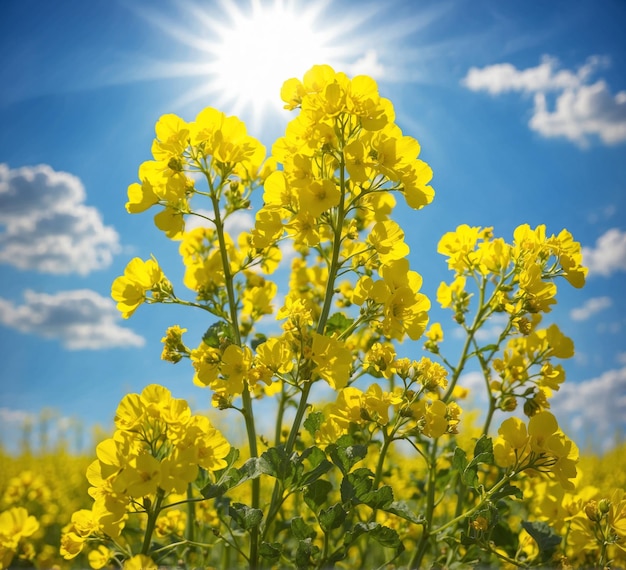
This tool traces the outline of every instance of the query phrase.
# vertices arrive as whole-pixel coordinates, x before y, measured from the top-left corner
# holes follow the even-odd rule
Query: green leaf
[[[411,510],[406,502],[402,501],[394,501],[388,505],[383,508],[384,511],[398,516],[413,523],[423,525],[425,522],[425,518],[421,515],[417,515]]]
[[[316,531],[307,523],[306,523],[302,517],[294,517],[291,521],[291,529],[294,537],[300,540],[312,539],[316,537]]]
[[[477,465],[469,464],[466,468],[462,474],[462,479],[463,483],[469,487],[473,488],[477,488],[479,481],[477,471]]]
[[[318,479],[304,489],[304,500],[307,505],[313,512],[317,513],[322,504],[326,502],[328,498],[328,494],[332,491],[333,486],[329,481]]]
[[[326,450],[331,459],[340,469],[345,476],[350,471],[354,465],[363,459],[367,453],[367,446],[360,444],[354,444],[351,435],[345,435],[340,437],[336,444],[329,445]]]
[[[258,461],[261,472],[268,475],[284,481],[293,476],[294,466],[292,461],[283,446],[270,448],[261,454]]]
[[[492,440],[489,436],[482,435],[480,439],[476,442],[474,450],[474,458],[484,453],[493,454],[493,445]]]
[[[324,416],[322,412],[316,411],[318,412],[311,412],[303,423],[304,428],[308,431],[310,435],[314,437],[316,432],[320,429],[321,426],[324,421]]]
[[[491,500],[494,502],[509,496],[513,496],[519,499],[523,499],[523,493],[521,489],[509,483],[507,483],[501,488],[491,496]]]
[[[353,472],[346,475],[343,479],[340,486],[341,494],[341,498],[344,503],[350,501],[358,503],[361,502],[360,497],[364,496],[371,491],[373,483],[374,475],[368,468],[358,468]]]
[[[491,438],[483,435],[475,444],[473,459],[469,462],[462,473],[462,481],[468,486],[476,489],[479,483],[478,474],[478,464],[488,464],[492,465],[494,462],[493,447]],[[456,449],[455,451],[455,460],[456,458]]]
[[[372,522],[370,523],[357,523],[352,531],[348,532],[344,540],[346,545],[350,545],[359,537],[366,534],[377,542],[383,547],[395,549],[397,555],[405,549],[396,531],[378,523]]]
[[[346,513],[341,504],[335,504],[327,509],[321,511],[318,518],[320,526],[325,533],[327,533],[334,529],[339,527],[346,519]]]
[[[296,567],[299,569],[307,569],[312,565],[311,558],[321,551],[317,546],[312,544],[311,538],[307,538],[299,542],[296,554]]]
[[[386,509],[393,501],[393,492],[390,486],[385,485],[377,489],[373,489],[374,474],[368,468],[360,468],[345,476],[341,484],[341,495],[344,502],[351,500],[356,503],[362,503],[367,505],[374,509]]]
[[[324,452],[320,449],[314,446],[305,450],[300,457],[299,462],[300,464],[305,459],[313,468],[311,470],[301,474],[299,468],[298,471],[299,476],[297,481],[295,481],[298,487],[304,487],[310,485],[317,480],[331,469],[333,465],[330,461],[327,460]]]
[[[335,313],[327,320],[325,332],[326,335],[331,335],[336,332],[340,334],[347,330],[354,322],[354,318],[349,318],[344,314],[340,312]]]
[[[263,514],[260,509],[253,508],[241,503],[232,503],[229,508],[229,514],[238,526],[245,530],[249,530],[258,526],[262,520]]]
[[[547,523],[536,521],[532,522],[526,521],[522,521],[522,526],[535,541],[545,559],[547,554],[548,555],[561,543],[562,539]]]
[[[218,348],[226,342],[230,345],[233,341],[233,337],[230,325],[224,321],[218,321],[210,326],[204,334],[202,338],[205,343],[211,347]]]
[[[453,469],[461,473],[464,471],[467,465],[467,461],[466,454],[464,450],[456,446],[454,453],[452,464]]]
[[[270,564],[275,564],[279,561],[282,551],[282,544],[277,542],[271,543],[266,542],[262,542],[259,548],[259,552],[260,556],[264,558]]]

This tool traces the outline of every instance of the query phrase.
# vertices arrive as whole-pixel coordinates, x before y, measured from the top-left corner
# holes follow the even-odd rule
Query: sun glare
[[[257,127],[283,107],[279,92],[284,81],[293,77],[300,77],[315,64],[328,64],[352,76],[364,73],[375,78],[389,77],[390,63],[394,57],[390,50],[391,43],[412,32],[416,24],[409,22],[404,32],[398,30],[396,25],[387,21],[385,29],[384,3],[365,1],[352,5],[333,0],[189,0],[181,0],[175,4],[180,14],[166,14],[158,8],[144,6],[137,12],[182,47],[172,50],[171,61],[157,60],[133,73],[133,77],[153,78],[197,77],[202,79],[195,86],[187,85],[180,90],[174,106],[197,105],[199,101],[207,102],[229,114],[235,114]],[[372,42],[373,34],[368,29],[374,21],[377,25],[376,42]],[[383,67],[380,58],[387,60]]]
[[[288,78],[300,75],[314,64],[328,62],[331,58],[328,35],[316,28],[315,11],[295,11],[294,7],[278,1],[270,4],[254,1],[250,12],[244,13],[231,5],[228,6],[231,22],[220,29],[220,37],[215,46],[215,60],[212,66],[214,73],[212,80],[227,99],[234,101],[236,109],[251,105],[256,113],[267,104],[280,105],[279,93],[282,83]]]

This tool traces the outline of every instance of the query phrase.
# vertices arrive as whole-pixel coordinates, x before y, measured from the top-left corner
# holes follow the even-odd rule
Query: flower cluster
[[[120,536],[130,515],[134,513],[157,513],[168,496],[185,493],[189,484],[196,480],[200,470],[213,471],[227,467],[225,459],[231,447],[218,430],[213,427],[205,416],[192,415],[187,402],[173,398],[165,387],[150,384],[139,394],[128,394],[120,401],[115,417],[116,430],[112,437],[101,442],[96,448],[97,458],[88,468],[87,477],[91,485],[89,492],[94,501],[91,510],[83,509],[75,512],[61,539],[61,552],[66,559],[74,558],[81,552],[87,540],[109,537],[114,539]],[[90,557],[100,556],[105,564],[115,555],[101,545]]]
[[[494,443],[494,455],[498,465],[516,471],[527,470],[531,475],[533,471],[553,474],[563,487],[568,490],[573,490],[575,486],[572,480],[577,477],[576,464],[578,460],[578,449],[575,444],[560,431],[555,417],[549,412],[543,411],[530,418],[527,428],[525,423],[518,418],[512,417],[504,421],[498,431],[499,436]]]

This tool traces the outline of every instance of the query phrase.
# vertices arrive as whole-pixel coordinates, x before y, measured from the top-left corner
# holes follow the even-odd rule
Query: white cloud
[[[593,440],[594,444],[604,449],[608,449],[614,443],[613,439],[617,431],[626,429],[626,367],[607,371],[595,378],[581,382],[565,382],[551,400],[551,410],[560,422],[566,424],[563,429],[569,428]],[[581,440],[576,443],[583,444],[586,442]]]
[[[226,220],[224,225],[227,232],[236,240],[238,235],[242,232],[250,232],[253,227],[254,229],[255,220],[253,216],[250,212],[243,210],[238,210],[230,215]]]
[[[113,257],[120,249],[118,234],[113,227],[104,225],[100,213],[93,207],[84,204],[86,196],[83,185],[77,177],[65,172],[57,172],[47,165],[29,166],[11,170],[6,164],[0,164],[0,226],[4,226],[4,231],[0,232],[0,262],[12,265],[20,269],[57,274],[77,273],[84,275],[94,270],[109,267]]]
[[[25,302],[22,306],[0,297],[0,324],[25,333],[58,340],[69,350],[94,350],[118,347],[138,347],[145,345],[145,340],[134,332],[119,325],[120,316],[112,300],[101,296],[96,292],[89,290],[62,291],[55,294],[38,293],[28,290],[23,293]]]
[[[570,317],[576,321],[584,321],[589,319],[593,315],[612,305],[612,301],[609,297],[603,296],[605,297],[597,297],[588,299],[583,305],[582,307],[572,309],[570,312]]]
[[[606,146],[626,141],[626,90],[613,95],[604,79],[590,84],[590,77],[599,68],[608,65],[608,59],[594,56],[576,71],[558,69],[558,60],[546,56],[538,66],[521,70],[509,63],[502,63],[481,68],[471,67],[461,83],[473,91],[486,91],[493,95],[509,92],[520,92],[534,95],[533,113],[528,127],[545,137],[564,137],[583,147],[588,146],[592,137],[598,137]],[[550,111],[547,96],[550,92],[556,95],[555,109]]]
[[[385,67],[379,62],[376,50],[370,49],[359,59],[351,65],[347,66],[349,75],[352,76],[363,75],[367,75],[378,80],[385,76]]]
[[[36,415],[32,413],[21,410],[16,410],[3,407],[0,410],[0,424],[15,424],[22,425],[26,422],[31,422],[36,419]]]
[[[597,239],[595,247],[582,247],[583,262],[589,269],[589,275],[595,275],[609,276],[618,271],[626,271],[626,232],[623,232],[616,228],[607,231]]]

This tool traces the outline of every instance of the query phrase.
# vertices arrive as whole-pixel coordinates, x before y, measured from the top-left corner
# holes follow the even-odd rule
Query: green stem
[[[339,267],[339,260],[341,236],[345,214],[345,190],[346,186],[345,177],[345,165],[342,153],[340,164],[340,180],[341,196],[337,211],[334,231],[333,248],[325,294],[324,303],[318,322],[316,333],[323,335],[325,330],[331,307],[334,294],[335,281]],[[299,429],[308,404],[308,398],[311,387],[311,382],[305,379],[305,383],[296,414],[288,439],[286,447],[288,454],[293,450]]]
[[[141,553],[142,554],[147,556],[149,551],[152,537],[158,516],[159,516],[161,508],[161,504],[164,498],[165,493],[161,488],[157,488],[155,502],[151,509],[148,512],[148,518]]]
[[[483,496],[481,501],[475,506],[437,528],[432,531],[431,534],[435,535],[465,519],[472,516],[476,512],[481,509],[485,502],[489,500],[495,493],[512,479],[517,473],[515,472],[511,472],[504,475],[502,479],[497,483]]]
[[[219,207],[219,201],[217,195],[212,195],[211,198],[215,216],[215,224],[220,250],[225,283],[228,299],[232,331],[234,335],[236,344],[241,347],[242,342],[238,322],[237,302],[234,289],[233,276],[230,269],[230,264],[224,236],[224,226]],[[251,396],[248,386],[244,383],[242,395],[242,405],[250,453],[250,457],[258,457],[257,438]],[[251,538],[250,543],[249,568],[253,570],[258,567],[258,549],[259,531],[258,527],[254,527],[250,533]],[[260,500],[260,479],[255,477],[252,481],[252,508],[259,508]]]
[[[345,192],[346,188],[345,173],[345,164],[342,152],[340,162],[340,180],[341,196],[337,211],[334,230],[333,250],[330,262],[328,278],[326,286],[324,302],[316,329],[317,334],[324,334],[331,307],[334,294],[335,281],[339,268],[339,260],[341,237],[345,215]],[[301,378],[303,386],[295,417],[286,442],[285,449],[288,455],[292,453],[298,436],[299,430],[308,406],[308,400],[312,385],[310,371]],[[278,511],[282,495],[279,480],[275,484],[269,510],[265,522],[264,536],[267,533]]]
[[[195,542],[195,502],[193,499],[193,488],[190,482],[187,489],[187,517],[185,533],[185,539],[191,543]]]
[[[429,474],[425,520],[426,521],[423,528],[423,532],[413,557],[408,568],[420,568],[424,556],[431,536],[435,533],[431,530],[432,528],[435,504],[436,476],[437,444],[439,440],[435,439],[432,443],[429,460]]]

